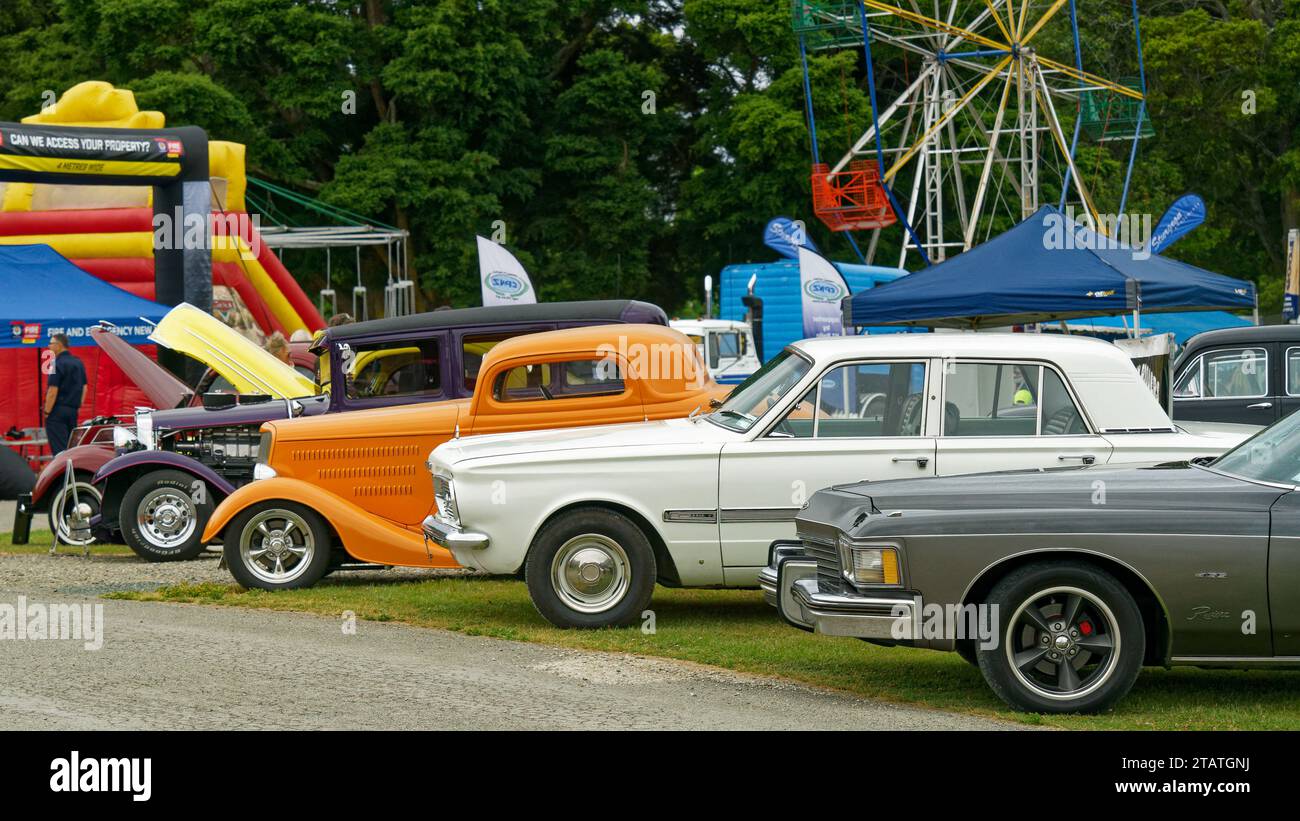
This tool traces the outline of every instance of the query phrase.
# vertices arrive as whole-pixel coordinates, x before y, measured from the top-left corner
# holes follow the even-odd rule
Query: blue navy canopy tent
[[[47,245],[0,246],[0,287],[4,296],[0,303],[0,323],[9,322],[9,333],[0,336],[0,348],[41,348],[47,346],[52,333],[66,333],[72,346],[94,344],[88,332],[103,319],[117,326],[117,333],[132,344],[147,344],[152,322],[157,323],[169,309],[165,306],[136,296],[101,280],[79,268]]]
[[[1255,307],[1256,290],[1252,282],[1227,277],[1157,255],[1145,257],[1063,216],[1057,209],[1046,205],[1034,215],[996,238],[950,259],[897,280],[844,299],[845,323],[855,327],[890,325],[967,328],[989,327],[1131,313],[1212,310],[1249,310]]]

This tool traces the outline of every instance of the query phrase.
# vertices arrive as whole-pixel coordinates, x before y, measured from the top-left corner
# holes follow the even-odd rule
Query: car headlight
[[[253,476],[253,481],[275,478],[278,473],[269,465],[259,461],[254,465]]]
[[[901,586],[900,564],[897,547],[881,545],[864,545],[841,540],[841,555],[845,558],[844,575],[850,581],[858,585],[889,586]]]
[[[446,473],[437,473],[433,474],[434,493],[435,501],[438,509],[436,514],[438,518],[446,523],[456,527],[460,526],[459,514],[455,494],[453,479],[451,475]]]
[[[112,430],[112,439],[113,445],[116,450],[127,450],[135,448],[139,443],[139,439],[134,431],[124,426],[114,426]]]
[[[154,429],[151,409],[138,408],[135,414],[135,425],[137,440],[147,449],[156,449],[156,443],[154,437]]]

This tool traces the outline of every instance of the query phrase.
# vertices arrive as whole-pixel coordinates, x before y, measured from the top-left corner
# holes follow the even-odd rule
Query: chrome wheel
[[[1113,611],[1097,596],[1077,587],[1057,586],[1033,594],[1017,609],[1008,623],[1005,650],[1012,672],[1022,685],[1042,697],[1062,701],[1082,698],[1104,685],[1114,672],[1121,647],[1121,638]]]
[[[566,606],[581,613],[601,613],[617,605],[627,593],[630,581],[629,562],[626,552],[616,541],[600,534],[589,533],[574,537],[565,542],[556,553],[551,568],[552,584],[557,595]]]
[[[49,520],[52,531],[56,531],[60,544],[82,546],[93,543],[95,539],[93,535],[77,538],[73,537],[70,522],[74,509],[74,498],[79,502],[89,506],[91,517],[99,514],[101,507],[101,493],[92,483],[77,481],[74,495],[72,486],[62,484],[56,494],[51,499],[49,509]]]
[[[194,501],[189,495],[175,488],[164,486],[149,491],[138,504],[136,520],[139,532],[149,544],[159,548],[172,548],[187,542],[193,535],[197,526],[197,513]]]
[[[258,580],[271,585],[282,585],[296,580],[306,572],[317,550],[316,540],[308,523],[295,511],[284,509],[270,509],[254,515],[244,527],[239,537],[239,552],[244,567]]]

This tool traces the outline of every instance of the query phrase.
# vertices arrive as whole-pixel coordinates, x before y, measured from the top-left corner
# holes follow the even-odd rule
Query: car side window
[[[519,335],[524,331],[519,333],[509,333],[466,335],[463,340],[462,347],[462,361],[464,372],[464,387],[466,391],[472,393],[474,389],[483,359],[491,349],[501,342]]]
[[[1042,367],[1038,365],[1011,363],[974,363],[958,362],[945,367],[945,399],[943,436],[1034,436],[1037,432]]]
[[[1086,424],[1060,376],[1052,368],[1043,367],[1041,401],[1042,408],[1040,433],[1044,436],[1085,434],[1089,432]]]
[[[1262,348],[1239,348],[1218,350],[1204,354],[1202,398],[1253,398],[1268,396],[1267,351]]]
[[[493,397],[500,402],[551,400],[582,397],[619,395],[625,391],[624,376],[621,363],[613,358],[604,357],[596,359],[522,365],[498,374],[493,384]]]
[[[1174,384],[1173,395],[1175,399],[1192,399],[1201,397],[1202,357],[1197,357],[1183,372]]]
[[[1288,349],[1286,353],[1286,382],[1287,394],[1293,396],[1300,395],[1300,347],[1294,347]]]
[[[355,399],[376,397],[436,395],[441,392],[441,377],[438,344],[436,340],[427,339],[358,344],[354,346],[340,345],[340,353],[344,363],[348,398]]]
[[[786,415],[771,433],[776,436],[831,438],[850,438],[920,436],[924,428],[925,363],[917,362],[863,363],[840,366],[827,371],[815,386]]]

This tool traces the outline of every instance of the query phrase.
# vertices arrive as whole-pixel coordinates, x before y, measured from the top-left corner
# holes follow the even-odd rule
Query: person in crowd
[[[283,334],[279,331],[275,331],[269,337],[265,345],[266,350],[278,359],[287,364],[292,365],[289,342]]]
[[[346,312],[342,312],[336,314],[329,319],[327,324],[329,328],[353,323],[355,321],[352,315]]]
[[[44,404],[46,434],[52,456],[66,449],[71,431],[76,425],[86,383],[86,374],[83,362],[70,352],[68,338],[65,334],[57,333],[50,336],[49,350],[52,355],[52,369],[49,373]]]

